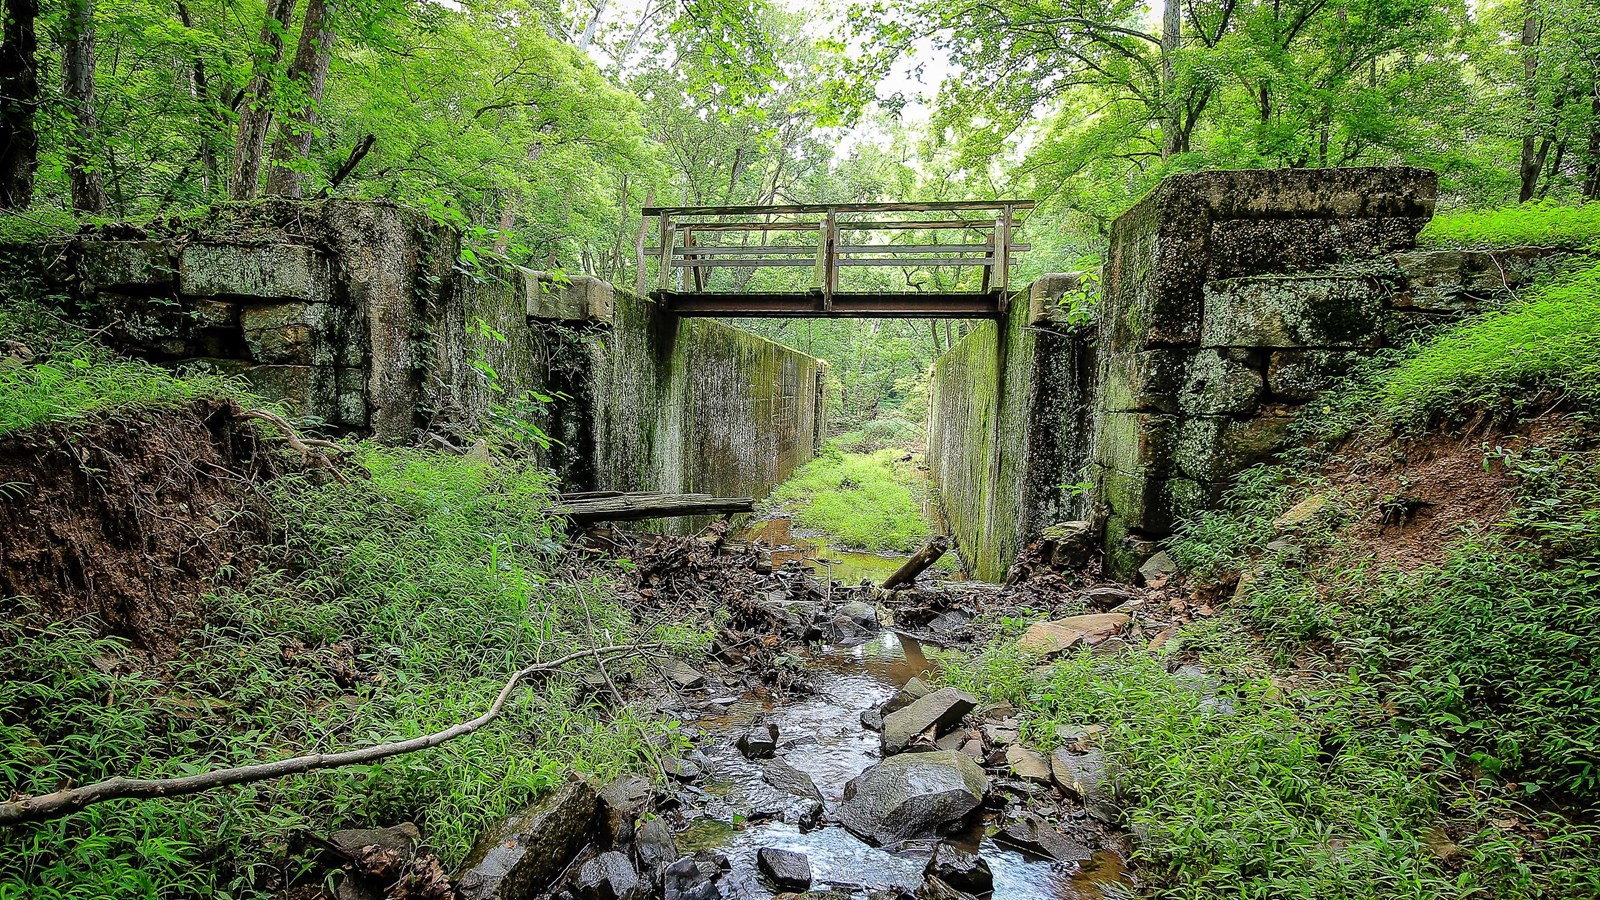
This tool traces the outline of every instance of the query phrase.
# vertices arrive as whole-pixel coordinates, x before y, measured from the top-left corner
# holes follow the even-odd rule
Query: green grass
[[[772,492],[771,503],[789,507],[797,524],[823,533],[844,547],[877,552],[913,552],[932,532],[923,504],[926,490],[921,474],[910,461],[898,461],[906,454],[898,449],[884,449],[865,454],[845,452],[830,446]]]
[[[1433,413],[1465,406],[1493,410],[1548,388],[1588,405],[1600,401],[1600,262],[1554,279],[1503,310],[1451,330],[1413,352],[1392,372],[1383,377],[1378,395],[1386,411],[1396,419],[1418,421]]]
[[[163,369],[144,362],[122,358],[82,345],[62,349],[27,363],[9,365],[0,357],[0,436],[35,426],[70,422],[113,409],[177,406],[202,397],[240,396],[246,392],[236,381],[218,376],[205,375],[180,378]]]
[[[151,777],[416,736],[481,713],[511,670],[535,660],[636,636],[607,579],[575,582],[552,571],[561,532],[547,513],[550,477],[528,465],[360,447],[354,456],[372,476],[345,486],[285,478],[268,488],[292,566],[259,572],[246,587],[210,598],[202,627],[187,636],[181,653],[167,662],[148,663],[118,639],[95,636],[91,623],[37,621],[25,614],[0,620],[0,791],[30,793],[117,775]],[[291,832],[416,821],[450,867],[492,821],[581,772],[609,775],[643,766],[661,726],[579,702],[572,678],[517,693],[503,719],[456,743],[378,763],[166,800],[106,803],[56,821],[0,831],[0,897],[267,897],[304,871],[307,862],[289,849]],[[693,644],[697,635],[681,628],[677,643]]]
[[[1531,203],[1485,210],[1460,210],[1436,214],[1419,236],[1419,244],[1432,247],[1463,247],[1468,248],[1530,246],[1563,247],[1578,249],[1600,246],[1600,202],[1573,206],[1548,203]]]

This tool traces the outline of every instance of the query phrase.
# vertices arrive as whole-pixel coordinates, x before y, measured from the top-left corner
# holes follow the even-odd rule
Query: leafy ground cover
[[[1484,247],[1542,246],[1580,249],[1600,246],[1600,204],[1592,203],[1576,205],[1535,203],[1476,210],[1458,210],[1436,214],[1418,237],[1423,246],[1475,248]]]
[[[116,775],[156,777],[279,757],[313,748],[334,749],[413,737],[479,714],[512,670],[538,660],[635,634],[604,577],[576,581],[553,572],[559,529],[547,513],[549,476],[524,465],[361,446],[354,457],[370,476],[341,485],[288,476],[267,488],[285,534],[277,568],[206,599],[204,621],[171,659],[149,661],[87,622],[44,622],[22,613],[0,623],[0,784],[6,792],[32,793]],[[565,678],[517,694],[501,721],[467,738],[417,755],[171,800],[107,803],[48,823],[10,828],[0,835],[0,897],[263,897],[305,871],[293,831],[417,821],[448,866],[460,860],[484,826],[575,772],[617,773],[646,763],[657,726],[621,713],[602,716]]]
[[[892,447],[868,453],[852,453],[830,446],[774,491],[768,505],[790,509],[797,525],[824,533],[846,547],[877,552],[914,552],[932,531],[924,506],[927,491],[921,474],[906,452]]]

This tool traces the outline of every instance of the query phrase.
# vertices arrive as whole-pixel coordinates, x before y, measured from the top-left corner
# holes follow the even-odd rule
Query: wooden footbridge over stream
[[[1030,200],[645,208],[642,214],[658,219],[658,245],[640,250],[658,258],[658,286],[649,296],[681,316],[745,317],[926,318],[997,318],[1006,311],[1011,261],[1031,248],[1015,241],[1019,214],[1034,208]],[[870,270],[899,269],[906,289],[896,289]],[[864,270],[855,277],[842,277],[845,269]],[[810,269],[809,277],[793,269]]]

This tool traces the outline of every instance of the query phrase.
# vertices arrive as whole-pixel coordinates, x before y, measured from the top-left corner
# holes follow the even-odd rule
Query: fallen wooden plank
[[[704,494],[625,493],[608,496],[595,496],[572,499],[563,498],[554,505],[553,512],[570,520],[576,524],[586,524],[604,521],[635,521],[654,518],[704,515],[720,515],[754,512],[754,498],[720,498]]]
[[[883,582],[882,587],[888,591],[913,586],[918,576],[942,557],[949,547],[949,540],[944,535],[934,535],[919,551],[907,559],[905,563]]]

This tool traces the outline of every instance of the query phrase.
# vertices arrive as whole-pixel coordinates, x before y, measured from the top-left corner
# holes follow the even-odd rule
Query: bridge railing
[[[646,208],[643,214],[657,218],[658,245],[640,250],[658,261],[658,282],[650,296],[688,314],[741,315],[993,315],[1003,310],[1012,260],[1031,248],[1015,240],[1019,213],[1033,209],[1031,200]],[[920,293],[840,288],[842,269],[880,267],[955,267],[981,269],[977,290]],[[807,286],[799,291],[710,290],[711,273],[724,268],[748,273],[764,268],[810,268]],[[912,238],[895,242],[874,240],[889,232]],[[768,243],[768,236],[790,234],[782,243]]]

